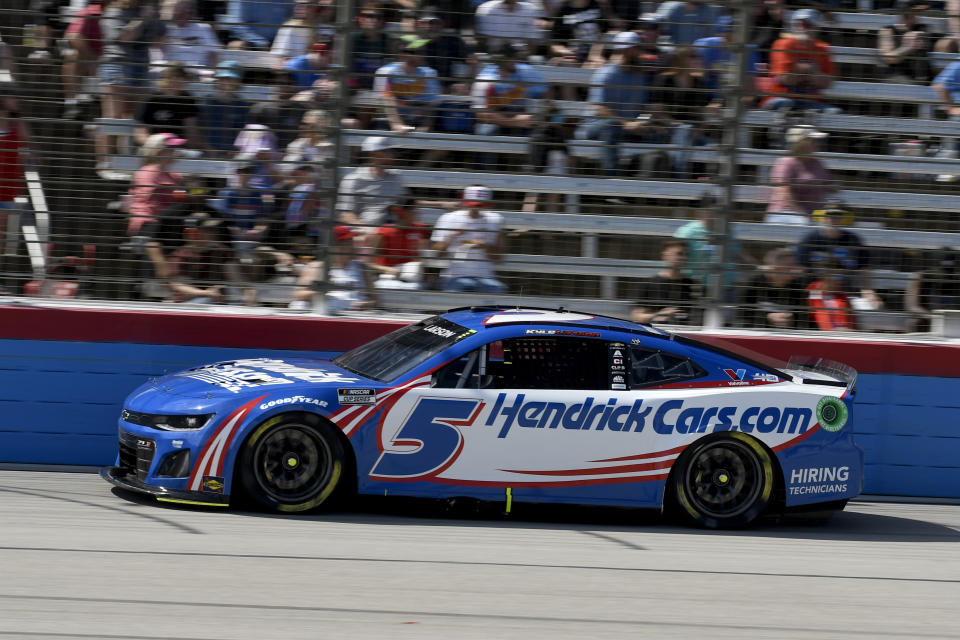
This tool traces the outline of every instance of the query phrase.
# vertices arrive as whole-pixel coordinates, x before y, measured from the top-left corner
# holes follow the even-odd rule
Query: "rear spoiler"
[[[854,389],[858,374],[856,370],[848,365],[827,359],[802,356],[792,356],[787,363],[784,371],[800,373],[804,384],[818,384],[830,386],[842,386],[848,389]],[[832,379],[826,379],[819,376],[827,376]],[[803,373],[809,373],[809,377]]]

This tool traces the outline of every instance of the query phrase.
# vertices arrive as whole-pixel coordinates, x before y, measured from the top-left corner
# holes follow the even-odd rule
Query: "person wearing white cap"
[[[664,133],[644,118],[639,118],[649,100],[649,89],[652,79],[650,69],[658,60],[656,55],[644,53],[644,43],[640,35],[633,31],[623,31],[614,37],[612,45],[614,53],[609,64],[596,71],[591,78],[589,100],[594,108],[594,117],[586,121],[577,131],[576,138],[602,140],[605,144],[602,165],[606,175],[616,175],[619,155],[617,146],[624,137],[634,140],[652,142],[666,142],[659,138]]]
[[[340,221],[348,225],[358,225],[356,231],[360,233],[371,231],[385,222],[388,214],[389,207],[407,194],[407,190],[398,173],[388,167],[393,163],[393,157],[391,139],[383,136],[369,136],[362,141],[361,150],[366,156],[366,163],[344,177],[340,184],[337,207]]]
[[[442,273],[442,288],[447,291],[473,291],[489,293],[506,293],[507,287],[495,277],[494,263],[499,260],[503,251],[502,216],[488,209],[492,198],[492,191],[484,185],[471,185],[464,189],[463,200],[464,208],[444,214],[438,219],[431,237],[432,247],[438,255],[449,258],[448,268]]]
[[[771,171],[770,181],[773,187],[765,221],[779,223],[808,223],[810,214],[815,210],[823,208],[829,196],[837,192],[831,172],[819,159],[813,156],[819,149],[819,142],[828,135],[808,125],[800,125],[789,129],[787,133],[787,142],[789,146],[789,154],[778,158]]]
[[[820,14],[812,9],[800,9],[792,13],[790,20],[790,34],[775,41],[770,54],[770,75],[773,80],[768,90],[772,95],[763,99],[762,106],[767,109],[775,110],[796,108],[805,110],[830,111],[835,109],[819,100],[819,94],[832,85],[835,69],[828,42],[816,38],[820,22]]]

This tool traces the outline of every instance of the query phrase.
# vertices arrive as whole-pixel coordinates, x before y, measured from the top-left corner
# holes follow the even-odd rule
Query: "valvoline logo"
[[[719,407],[684,407],[684,399],[668,400],[658,403],[648,403],[639,398],[631,404],[619,404],[615,397],[605,401],[590,396],[581,403],[526,401],[525,394],[518,394],[508,401],[508,394],[500,393],[483,425],[498,429],[498,438],[505,438],[513,427],[529,428],[585,430],[605,430],[621,432],[642,432],[648,427],[660,435],[700,433],[738,430],[743,432],[804,434],[812,424],[813,412],[810,408],[790,407],[731,406]]]

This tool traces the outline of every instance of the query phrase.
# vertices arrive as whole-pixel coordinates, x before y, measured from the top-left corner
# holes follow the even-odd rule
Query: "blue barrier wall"
[[[241,358],[299,356],[326,357],[334,354],[326,352],[138,344],[132,343],[98,343],[0,339],[0,462],[88,465],[106,465],[112,463],[116,454],[117,419],[124,399],[130,392],[150,378],[204,363]]]
[[[330,356],[336,352],[126,343],[0,339],[0,462],[99,465],[109,464],[115,456],[116,421],[124,396],[149,378],[203,363],[247,357]],[[860,376],[852,426],[858,443],[866,451],[866,493],[913,496],[960,497],[960,377],[929,377],[910,375],[867,373]]]

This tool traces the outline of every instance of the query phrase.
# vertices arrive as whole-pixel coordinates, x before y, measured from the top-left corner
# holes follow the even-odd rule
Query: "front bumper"
[[[100,473],[102,478],[119,488],[156,497],[159,501],[172,503],[202,505],[207,506],[229,506],[229,496],[225,495],[192,491],[174,490],[163,487],[149,485],[140,480],[133,474],[124,469],[117,467],[103,467]]]

